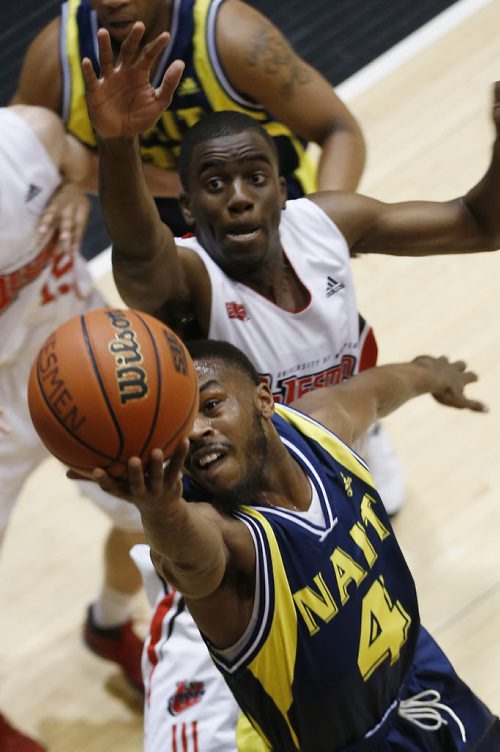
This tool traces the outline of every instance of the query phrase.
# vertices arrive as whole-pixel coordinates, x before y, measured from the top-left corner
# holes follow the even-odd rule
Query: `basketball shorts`
[[[165,587],[155,571],[150,559],[148,545],[132,547],[131,555],[141,572],[146,593],[155,608],[145,644],[142,664],[145,689],[144,740],[144,752],[237,752],[236,737],[236,726],[241,713],[225,682],[215,666],[181,595],[175,591],[165,592]]]

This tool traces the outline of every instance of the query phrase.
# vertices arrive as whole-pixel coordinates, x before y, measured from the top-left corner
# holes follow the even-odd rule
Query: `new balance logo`
[[[198,681],[179,681],[177,685],[175,693],[168,699],[168,709],[172,716],[176,716],[196,704],[200,702],[205,692],[204,682]]]
[[[25,202],[27,203],[33,200],[42,190],[42,189],[34,184],[30,183],[25,198]]]
[[[341,290],[345,287],[344,283],[338,282],[332,277],[328,276],[327,278],[326,295],[328,298]]]

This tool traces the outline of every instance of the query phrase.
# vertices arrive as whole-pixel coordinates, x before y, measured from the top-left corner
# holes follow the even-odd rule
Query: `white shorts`
[[[236,728],[241,712],[226,684],[213,662],[194,622],[185,606],[184,599],[175,590],[165,594],[164,586],[154,569],[150,559],[148,545],[139,545],[132,548],[131,555],[143,575],[145,590],[155,609],[144,648],[142,669],[145,687],[145,729],[144,752],[237,752]]]

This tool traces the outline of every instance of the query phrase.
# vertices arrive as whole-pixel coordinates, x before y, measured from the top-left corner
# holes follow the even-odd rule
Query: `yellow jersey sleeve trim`
[[[308,417],[276,403],[275,409],[278,414],[291,425],[295,427],[305,436],[317,441],[323,448],[352,473],[371,487],[375,489],[375,484],[372,476],[363,463],[359,460],[351,449],[327,429]]]
[[[269,114],[262,109],[253,109],[247,108],[235,101],[223,88],[212,64],[208,42],[208,17],[212,0],[196,0],[194,7],[194,24],[193,57],[195,68],[203,89],[214,111],[228,110],[237,111],[246,114],[260,122],[272,136],[282,135],[287,137],[298,155],[299,166],[294,173],[306,194],[317,190],[317,165],[313,156],[308,152],[301,142],[286,125],[278,121],[268,120]]]
[[[68,130],[79,140],[92,147],[96,148],[96,138],[88,115],[85,96],[85,85],[81,65],[81,57],[77,21],[77,11],[81,0],[68,0],[68,12],[65,44],[70,73],[70,92],[69,115],[67,126]]]
[[[293,741],[299,750],[299,743],[295,732],[289,721],[288,712],[292,704],[292,686],[297,648],[297,614],[277,542],[271,526],[262,514],[250,506],[242,506],[241,511],[259,521],[264,530],[271,557],[271,568],[269,572],[274,585],[274,609],[271,623],[267,638],[253,660],[246,667],[262,685],[281,713],[289,729]],[[263,677],[267,677],[266,682],[263,682]],[[279,654],[280,660],[275,660]]]

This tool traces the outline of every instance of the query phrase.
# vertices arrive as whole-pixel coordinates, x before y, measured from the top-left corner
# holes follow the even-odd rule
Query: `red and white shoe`
[[[1,713],[0,715],[0,748],[1,752],[44,752],[45,748],[35,741],[12,726]]]
[[[141,668],[141,663],[143,647],[143,641],[134,633],[131,620],[114,628],[99,628],[94,621],[92,611],[92,606],[89,605],[83,631],[83,641],[89,649],[100,657],[118,663],[131,685],[142,693],[144,689]]]

